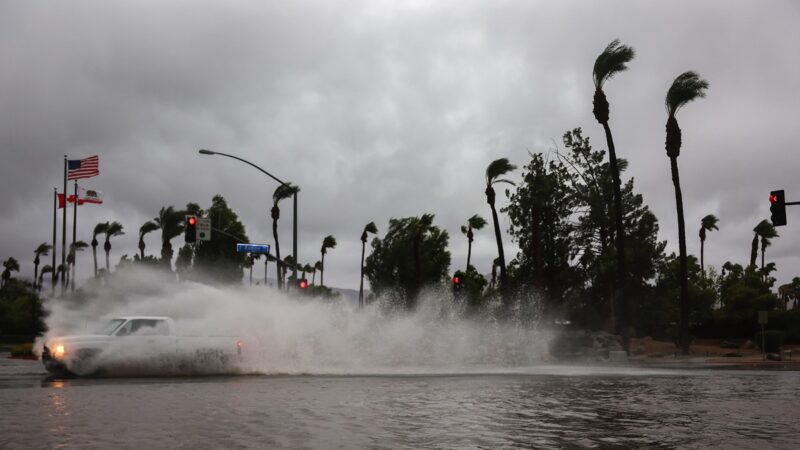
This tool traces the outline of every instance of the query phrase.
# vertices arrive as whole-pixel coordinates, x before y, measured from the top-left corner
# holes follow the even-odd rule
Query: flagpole
[[[74,203],[73,224],[72,245],[71,250],[73,262],[72,263],[72,271],[70,285],[70,291],[74,293],[75,287],[76,256],[77,249],[75,248],[76,238],[77,212],[78,208],[77,207],[79,203],[78,200],[78,187],[77,180],[75,180],[74,185]]]
[[[66,258],[66,232],[67,224],[66,226],[67,216],[67,174],[68,164],[67,155],[64,155],[64,167],[63,188],[65,204],[64,205],[62,229],[62,247],[61,268],[65,272]],[[65,292],[65,273],[62,274],[61,279],[61,290],[62,296]]]
[[[57,243],[57,206],[58,200],[57,187],[54,187],[53,219],[53,238],[52,259],[52,263],[53,271],[51,275],[51,295],[54,296],[56,281],[56,265]]]

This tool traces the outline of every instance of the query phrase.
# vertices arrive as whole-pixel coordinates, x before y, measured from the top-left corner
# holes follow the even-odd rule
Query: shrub
[[[33,352],[33,343],[27,343],[23,344],[19,344],[11,348],[11,357],[31,357],[35,356]]]
[[[778,352],[781,345],[783,345],[785,334],[781,331],[775,331],[772,330],[763,332],[764,338],[764,352],[771,353]],[[762,332],[757,332],[754,337],[754,341],[760,348],[762,344]]]

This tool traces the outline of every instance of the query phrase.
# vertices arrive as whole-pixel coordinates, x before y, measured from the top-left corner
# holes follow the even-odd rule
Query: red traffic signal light
[[[185,218],[184,235],[185,233],[185,242],[192,243],[196,242],[196,228],[197,220],[196,216],[192,215],[186,215]]]
[[[302,290],[307,288],[308,287],[308,283],[307,279],[303,278],[298,281],[298,287]]]
[[[771,191],[769,198],[770,203],[771,221],[774,226],[782,226],[787,224],[786,215],[786,203],[784,190]]]
[[[460,284],[461,280],[458,276],[454,276],[452,280],[453,284],[457,285]]]

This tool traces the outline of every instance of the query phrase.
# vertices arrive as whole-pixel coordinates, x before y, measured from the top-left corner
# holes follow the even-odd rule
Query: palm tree
[[[718,222],[718,218],[712,214],[709,214],[701,219],[701,227],[699,231],[699,235],[701,242],[701,271],[704,277],[705,276],[704,265],[704,242],[706,238],[706,232],[709,231],[718,230],[717,224]]]
[[[44,276],[48,273],[52,273],[54,268],[50,265],[45,265],[44,267],[43,265],[41,272],[38,277],[38,291],[41,291]]]
[[[284,281],[284,285],[285,289],[289,290],[289,284],[286,283],[286,272],[289,270],[294,268],[295,262],[293,256],[290,254],[285,257],[282,262],[283,263],[282,268],[282,276]]]
[[[13,257],[9,257],[3,264],[4,269],[0,278],[1,282],[0,287],[4,287],[8,283],[11,278],[11,272],[15,271],[19,272],[20,268],[18,261]]]
[[[359,301],[359,308],[363,308],[364,304],[363,295],[363,285],[364,267],[365,247],[368,236],[368,233],[375,234],[378,232],[377,228],[374,222],[369,222],[365,227],[360,238],[362,243],[362,251],[360,269],[360,278]]]
[[[174,253],[170,240],[180,235],[183,231],[185,211],[181,210],[175,210],[173,206],[169,206],[160,208],[158,217],[153,219],[156,225],[161,229],[162,239],[161,257],[162,263],[171,270],[171,261]]]
[[[315,283],[315,278],[317,271],[321,271],[322,269],[322,261],[318,261],[314,264],[312,272],[312,285],[316,284]]]
[[[123,228],[122,224],[115,221],[110,223],[105,231],[105,238],[104,249],[106,256],[106,270],[110,273],[109,255],[111,248],[110,238],[115,236],[124,235]]]
[[[506,271],[503,247],[499,222],[495,205],[495,192],[493,185],[497,183],[506,183],[514,185],[512,181],[505,179],[500,179],[501,176],[516,169],[515,165],[510,164],[507,158],[501,158],[490,163],[486,170],[486,187],[485,192],[488,203],[491,209],[498,251],[500,274],[500,282],[505,290],[506,284]]]
[[[764,273],[765,265],[765,249],[771,245],[771,239],[779,237],[776,229],[770,221],[763,220],[754,228],[755,236],[754,240],[760,237],[761,243],[761,267],[762,273]],[[765,282],[766,280],[766,274],[765,276]]]
[[[144,239],[145,235],[160,228],[158,227],[160,226],[153,221],[148,221],[142,225],[139,230],[139,238],[138,247],[140,251],[140,256],[143,261],[145,257],[145,243]]]
[[[35,268],[34,281],[34,288],[37,288],[38,278],[39,280],[38,271],[38,267],[40,263],[40,256],[47,256],[52,249],[52,245],[45,242],[39,245],[34,252],[35,254],[34,264]]]
[[[613,180],[613,190],[614,212],[617,261],[617,274],[618,288],[616,293],[619,318],[617,322],[619,328],[617,332],[622,331],[624,349],[628,349],[627,331],[628,327],[626,287],[627,274],[624,235],[623,216],[620,183],[620,170],[616,155],[615,147],[612,134],[608,124],[609,118],[609,104],[603,90],[604,83],[618,73],[628,69],[627,65],[635,56],[634,50],[630,46],[621,45],[619,40],[615,38],[596,59],[593,69],[593,78],[595,89],[593,104],[593,112],[596,119],[604,128],[609,152],[609,159]]]
[[[689,355],[689,309],[688,286],[688,274],[685,229],[682,196],[677,161],[681,147],[681,131],[675,115],[679,109],[688,103],[696,99],[705,97],[705,91],[710,84],[693,71],[687,71],[677,77],[673,82],[666,95],[665,104],[668,114],[668,119],[666,125],[666,135],[665,148],[670,161],[672,178],[675,190],[679,233],[680,273],[681,286],[680,291],[680,343],[682,354]]]
[[[337,243],[335,238],[331,235],[327,235],[323,240],[322,246],[320,251],[322,256],[320,262],[320,269],[321,280],[320,285],[324,287],[324,259],[328,249],[332,249],[336,247]]]
[[[70,244],[69,252],[66,259],[68,270],[66,274],[66,283],[71,286],[71,290],[74,291],[74,287],[75,279],[73,272],[75,267],[75,263],[76,251],[82,251],[89,246],[86,242],[82,241],[77,241]]]
[[[468,244],[467,271],[469,270],[471,258],[471,247],[474,237],[473,230],[480,230],[488,223],[480,216],[476,214],[469,218],[466,226],[461,225],[461,232],[468,237]]]
[[[296,193],[300,192],[300,188],[298,186],[294,186],[289,183],[287,184],[283,184],[277,187],[273,194],[273,206],[271,210],[271,216],[273,220],[273,235],[275,242],[276,258],[276,269],[278,288],[281,289],[283,280],[281,275],[282,269],[278,236],[278,222],[280,215],[279,202],[292,196]]]
[[[97,277],[98,275],[98,266],[97,262],[96,249],[99,244],[97,238],[98,235],[105,232],[108,227],[109,222],[102,222],[95,225],[93,232],[93,237],[91,243],[92,248],[93,252],[94,268],[94,276]]]

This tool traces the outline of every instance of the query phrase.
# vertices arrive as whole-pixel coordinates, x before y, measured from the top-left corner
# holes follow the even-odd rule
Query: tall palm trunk
[[[96,279],[98,275],[98,265],[96,251],[98,244],[99,244],[95,236],[92,241],[91,243],[93,255],[94,269],[94,275]]]
[[[104,245],[105,257],[106,267],[107,273],[110,273],[110,267],[109,256],[111,248],[111,243],[107,240]]]
[[[145,244],[143,238],[139,243],[139,247],[141,260],[144,260],[145,256]]]
[[[315,269],[312,273],[312,283],[310,284],[314,285],[315,283],[316,270]]]
[[[364,285],[363,281],[364,275],[364,268],[365,250],[366,238],[362,242],[362,251],[361,255],[360,274],[360,278],[359,301],[359,309],[363,308],[364,306],[363,289]]]
[[[756,265],[758,250],[758,234],[755,234],[751,244],[750,266],[754,266]]]
[[[680,188],[679,172],[677,162],[677,157],[670,157],[670,161],[673,184],[674,184],[678,220],[679,242],[679,252],[680,278],[681,282],[680,291],[680,343],[682,355],[689,355],[689,310],[688,287],[688,274],[684,217],[681,187]]]
[[[495,206],[495,190],[490,186],[486,189],[485,193],[487,197],[487,202],[490,205],[498,250],[498,254],[500,273],[500,278],[501,288],[505,290],[506,284],[506,268],[500,227],[497,212]]]
[[[701,263],[701,272],[703,275],[703,277],[705,277],[704,264],[704,241],[705,239],[701,237]]]
[[[321,279],[320,286],[324,286],[324,264],[325,252],[321,253],[321,258],[320,275]]]
[[[610,128],[607,121],[602,123],[606,136],[609,153],[609,158],[613,181],[613,193],[616,247],[618,263],[617,268],[618,288],[616,294],[618,307],[617,310],[619,317],[617,324],[618,329],[614,331],[623,336],[623,347],[627,352],[629,341],[628,330],[629,324],[628,317],[627,294],[627,272],[624,239],[623,214],[621,196],[621,183],[618,164],[613,139]]]
[[[40,260],[38,254],[37,255],[34,261],[35,269],[35,273],[33,281],[34,286],[34,290],[37,290],[38,272],[38,267],[40,263]]]
[[[281,263],[280,250],[278,236],[278,226],[279,210],[277,205],[273,206],[271,213],[273,220],[273,235],[275,243],[276,257],[276,269],[277,285],[278,289],[282,289]]]

